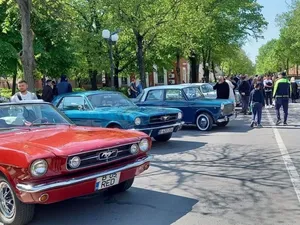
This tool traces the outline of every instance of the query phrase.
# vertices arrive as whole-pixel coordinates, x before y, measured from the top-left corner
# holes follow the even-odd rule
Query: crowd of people
[[[289,80],[285,71],[280,74],[278,75],[271,75],[261,76],[257,75],[253,77],[250,77],[246,75],[241,75],[229,77],[220,76],[214,87],[217,93],[217,98],[222,99],[232,99],[235,103],[235,94],[237,90],[240,94],[241,98],[242,109],[241,113],[245,115],[252,115],[251,127],[257,126],[258,127],[262,127],[261,123],[262,111],[263,108],[271,108],[275,107],[277,118],[276,124],[279,125],[281,122],[280,109],[283,108],[284,116],[283,124],[287,126],[288,109],[289,101],[291,97],[292,103],[296,103],[296,101],[299,97],[298,87],[294,77]]]

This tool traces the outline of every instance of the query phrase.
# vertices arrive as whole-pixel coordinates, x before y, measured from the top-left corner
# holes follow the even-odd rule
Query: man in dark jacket
[[[242,76],[241,78],[241,82],[238,88],[239,91],[241,95],[242,105],[242,113],[247,114],[249,109],[249,103],[250,89],[250,85],[248,81],[246,80],[246,76]]]
[[[291,95],[291,86],[289,81],[287,77],[285,72],[282,72],[275,84],[274,89],[273,96],[275,99],[275,107],[276,111],[277,119],[276,125],[279,125],[281,122],[280,112],[280,108],[283,107],[284,115],[284,125],[287,125],[288,111],[289,99]]]
[[[42,92],[42,99],[46,102],[52,102],[53,98],[52,82],[51,80],[47,80]]]
[[[59,95],[67,93],[72,92],[72,88],[71,84],[67,81],[67,79],[66,75],[62,75],[61,77],[61,81],[60,82],[57,86],[58,94]]]
[[[218,79],[218,84],[217,82],[213,88],[215,91],[216,89],[217,95],[217,99],[229,99],[230,91],[229,85],[228,84],[225,80],[224,77],[220,76]]]
[[[53,79],[52,83],[53,95],[54,97],[58,96],[58,92],[56,83]]]

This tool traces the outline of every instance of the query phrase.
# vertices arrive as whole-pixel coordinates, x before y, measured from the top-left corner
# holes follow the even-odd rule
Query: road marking
[[[269,111],[270,110],[266,110],[269,121],[272,126],[276,141],[280,150],[284,163],[288,172],[295,191],[299,202],[300,204],[300,178],[296,168],[290,156],[282,138],[273,120]]]

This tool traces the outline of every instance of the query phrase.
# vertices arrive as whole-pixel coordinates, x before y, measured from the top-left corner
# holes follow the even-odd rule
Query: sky
[[[277,25],[275,20],[277,15],[288,11],[289,6],[287,5],[292,1],[290,0],[258,0],[259,3],[264,7],[262,11],[263,14],[268,23],[268,27],[263,34],[264,38],[265,39],[259,39],[256,43],[256,40],[254,39],[248,41],[243,48],[252,61],[255,63],[256,57],[258,53],[259,48],[270,40],[274,39],[279,37],[279,32],[280,28]]]

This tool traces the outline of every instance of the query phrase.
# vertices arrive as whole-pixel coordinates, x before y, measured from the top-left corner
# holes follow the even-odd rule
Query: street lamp
[[[109,47],[109,54],[111,70],[110,72],[111,82],[111,87],[113,88],[115,87],[114,80],[114,70],[115,68],[113,60],[113,44],[115,44],[118,40],[119,39],[118,32],[119,34],[120,30],[118,30],[112,33],[108,30],[103,30],[102,33],[102,37],[108,41]]]

